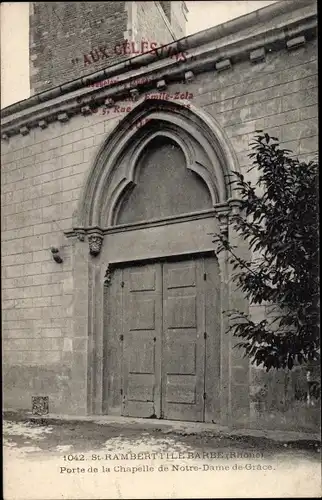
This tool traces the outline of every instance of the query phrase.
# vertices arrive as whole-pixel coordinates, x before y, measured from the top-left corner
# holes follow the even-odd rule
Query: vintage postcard
[[[311,0],[253,1],[3,2],[1,6],[1,207],[4,500],[239,498],[321,497],[319,291],[318,230],[317,1]]]

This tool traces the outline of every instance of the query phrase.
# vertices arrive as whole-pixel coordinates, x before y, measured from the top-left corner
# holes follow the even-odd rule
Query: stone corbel
[[[240,213],[242,204],[242,201],[238,199],[231,199],[227,201],[232,215],[237,215]]]
[[[104,235],[103,237],[103,233],[98,227],[97,229],[88,231],[88,235],[89,249],[91,256],[95,256],[99,255],[100,252],[102,247],[103,241]]]
[[[228,237],[228,231],[229,217],[229,213],[226,207],[223,209],[219,210],[219,208],[216,212],[216,216],[219,222],[220,235],[225,236],[227,239]]]
[[[133,101],[137,101],[139,97],[140,94],[138,89],[136,88],[132,89],[131,89],[129,93],[130,93],[131,99],[132,97]]]
[[[92,114],[92,110],[89,105],[86,105],[81,107],[81,111],[82,115],[87,116],[85,115],[90,115]]]
[[[165,90],[167,87],[166,81],[164,79],[157,81],[156,87],[158,91],[163,90]]]
[[[224,236],[228,237],[228,224],[229,220],[228,215],[227,213],[222,213],[218,215],[219,221],[219,223],[220,233]]]

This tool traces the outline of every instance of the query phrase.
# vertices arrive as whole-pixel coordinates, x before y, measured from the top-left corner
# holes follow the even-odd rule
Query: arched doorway
[[[197,110],[190,111],[177,103],[145,101],[134,109],[122,124],[118,126],[101,149],[85,186],[75,230],[88,236],[91,254],[88,264],[88,373],[87,385],[88,413],[97,413],[201,421],[223,421],[230,412],[231,388],[230,340],[224,335],[228,319],[221,313],[228,308],[227,263],[224,256],[216,257],[212,235],[228,226],[223,222],[230,208],[230,190],[224,175],[239,168],[222,130],[208,117]],[[132,126],[147,117],[146,125],[138,129]]]
[[[103,412],[126,416],[204,421],[207,409],[206,400],[206,381],[219,376],[220,358],[220,286],[218,262],[214,256],[198,253],[189,256],[173,255],[173,250],[169,247],[167,256],[123,263],[113,266],[113,285],[105,295],[106,319],[104,331]],[[166,220],[174,222],[179,216],[196,214],[212,209],[211,195],[203,179],[195,172],[187,168],[185,155],[180,146],[170,136],[156,135],[143,149],[138,159],[136,181],[122,196],[115,210],[115,226]],[[218,391],[213,391],[209,399],[218,399]]]

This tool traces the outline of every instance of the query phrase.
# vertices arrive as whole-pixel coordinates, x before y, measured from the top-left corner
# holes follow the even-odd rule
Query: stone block
[[[33,299],[29,298],[25,298],[23,299],[19,299],[15,300],[15,307],[18,308],[32,308],[33,306]]]
[[[88,137],[90,138],[80,140],[76,142],[73,143],[73,151],[76,151],[86,149],[86,148],[94,146],[94,137]],[[77,168],[77,165],[76,166]]]
[[[33,307],[47,307],[51,305],[51,297],[37,297],[32,299],[33,301]],[[43,330],[42,333],[43,335]]]
[[[83,129],[81,129],[68,133],[64,134],[62,137],[62,144],[64,147],[64,145],[79,141],[83,139]]]
[[[49,233],[51,230],[52,225],[50,222],[46,222],[48,223],[35,224],[33,228],[33,234],[35,235],[39,235]],[[42,253],[44,251],[36,251],[38,252],[34,252],[34,259],[37,257],[41,259],[41,256],[43,256],[46,254]]]
[[[39,274],[42,272],[42,264],[37,262],[32,262],[34,263],[26,264],[24,266],[24,274],[25,276]]]
[[[41,250],[43,249],[43,236],[41,235],[36,235],[38,236],[33,236],[25,238],[23,238],[23,251],[25,252]]]
[[[23,276],[24,270],[24,266],[22,265],[12,265],[10,266],[5,268],[5,276],[8,278],[12,278],[16,277]],[[12,256],[13,255],[9,256],[12,257]]]
[[[45,285],[41,287],[41,291],[43,296],[48,296],[61,295],[62,291],[62,285],[58,283],[54,284],[48,285]]]
[[[300,143],[299,154],[305,154],[309,153],[313,156],[312,154],[318,152],[318,137],[316,134],[316,136],[303,139],[300,140]]]
[[[31,286],[27,288],[23,288],[24,296],[26,298],[32,298],[41,297],[42,293],[42,290],[40,286]],[[39,319],[41,317],[40,314],[34,319]],[[31,318],[29,319],[33,319],[34,318]]]
[[[316,119],[309,119],[305,120],[299,121],[293,124],[289,124],[282,127],[281,132],[281,141],[288,141],[316,136],[318,135],[318,123]]]
[[[33,279],[32,284],[36,286],[43,285],[48,285],[51,283],[53,283],[53,275],[51,274],[46,274],[48,275],[43,274],[41,275],[36,275],[32,276]]]
[[[61,191],[62,189],[62,181],[59,179],[44,183],[42,186],[42,193],[44,196],[48,196]]]
[[[62,157],[62,168],[64,168],[75,165],[84,161],[83,158],[83,152],[81,149],[80,151],[76,151],[65,155],[65,156]]]
[[[81,187],[83,185],[84,181],[84,175],[82,174],[77,174],[63,179],[62,185],[62,189],[65,191],[70,190]]]
[[[284,96],[282,103],[282,110],[283,112],[304,107],[313,105],[317,105],[317,88],[313,88],[306,90],[308,91],[303,90],[296,93]]]

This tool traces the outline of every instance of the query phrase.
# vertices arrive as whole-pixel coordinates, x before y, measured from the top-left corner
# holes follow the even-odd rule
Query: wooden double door
[[[104,406],[107,413],[117,413],[125,416],[159,418],[193,421],[205,421],[206,379],[218,375],[212,364],[219,363],[219,332],[214,330],[217,298],[214,287],[216,268],[213,258],[200,257],[194,259],[147,263],[115,269],[112,279],[112,286],[109,294],[105,332]],[[217,388],[215,379],[211,385],[213,391]]]

